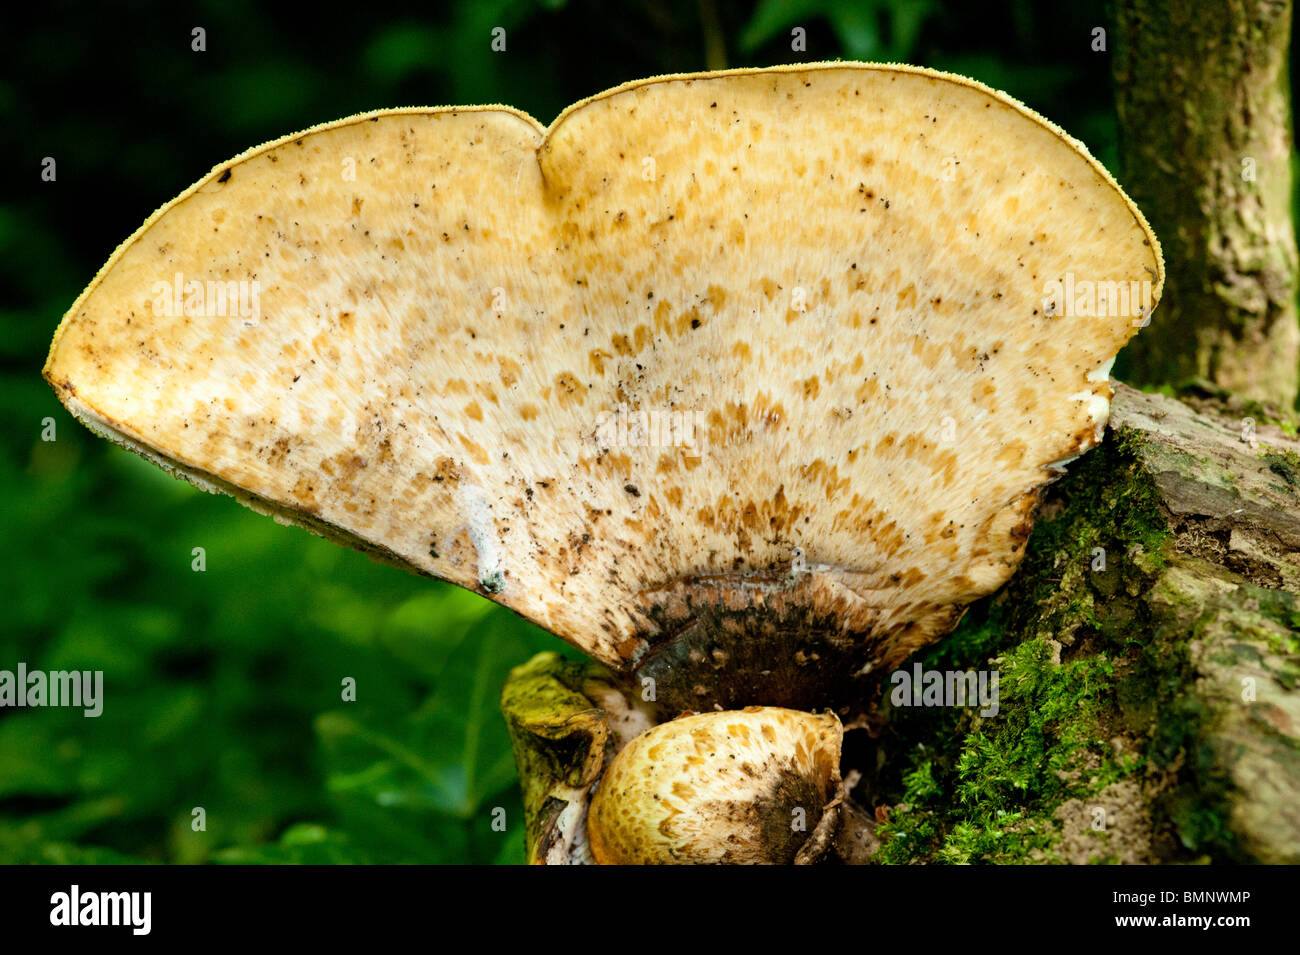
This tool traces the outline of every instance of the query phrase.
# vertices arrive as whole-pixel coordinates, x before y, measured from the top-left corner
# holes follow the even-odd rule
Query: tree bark
[[[1291,0],[1117,0],[1114,69],[1124,186],[1148,217],[1163,247],[1168,273],[1164,296],[1149,328],[1122,355],[1118,373],[1135,383],[1174,384],[1199,376],[1230,390],[1292,408],[1300,381],[1300,330],[1296,312],[1297,254],[1292,209],[1291,160],[1292,128],[1288,65],[1292,10]]]

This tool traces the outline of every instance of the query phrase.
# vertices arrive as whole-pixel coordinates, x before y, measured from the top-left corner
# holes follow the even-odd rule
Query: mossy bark
[[[1292,210],[1291,154],[1292,134],[1288,65],[1292,12],[1290,0],[1117,0],[1114,36],[1114,66],[1124,185],[1148,217],[1163,246],[1168,274],[1165,292],[1150,329],[1127,348],[1117,369],[1128,381],[1172,385],[1199,376],[1231,390],[1292,408],[1300,379],[1300,330],[1296,312],[1297,256]]]
[[[1078,463],[1044,500],[1024,564],[1008,587],[973,610],[957,631],[920,659],[926,669],[996,668],[1001,673],[1001,712],[989,720],[968,709],[887,709],[867,758],[877,768],[858,790],[879,817],[877,862],[1126,862],[1223,861],[1300,862],[1300,499],[1300,450],[1290,423],[1281,428],[1260,421],[1258,408],[1201,398],[1189,404],[1119,386],[1106,443]]]
[[[833,848],[841,861],[894,863],[1250,861],[1300,863],[1300,448],[1293,421],[1270,423],[1259,406],[1202,393],[1179,400],[1118,385],[1106,442],[1080,460],[1044,497],[1023,565],[1006,588],[973,607],[955,632],[913,660],[925,671],[998,671],[998,712],[981,716],[981,706],[898,706],[891,680],[874,703],[878,718],[846,735],[843,771],[862,773],[847,802]],[[581,819],[601,761],[655,716],[639,712],[600,667],[566,663],[550,653],[515,671],[503,697],[527,798],[530,859],[581,860]]]

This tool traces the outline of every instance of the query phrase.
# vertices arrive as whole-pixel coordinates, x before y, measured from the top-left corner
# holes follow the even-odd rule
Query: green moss
[[[1155,384],[1149,383],[1140,385],[1140,390],[1146,393],[1157,394],[1167,397],[1177,399],[1179,395],[1178,389],[1167,383]]]
[[[1031,640],[1016,647],[997,660],[1002,676],[1002,695],[1005,719],[987,721],[969,735],[958,765],[957,798],[965,805],[1021,805],[1040,808],[1057,804],[1066,796],[1088,794],[1123,774],[1124,768],[1107,759],[1107,744],[1102,737],[1100,712],[1109,702],[1114,666],[1106,654],[1076,659],[1061,665],[1052,663],[1050,647],[1042,640]],[[1094,765],[1100,770],[1085,779],[1076,778],[1080,765]]]
[[[899,708],[889,714],[889,741],[876,788],[892,808],[878,832],[886,841],[877,859],[888,864],[1053,861],[1059,826],[1052,813],[1067,799],[1088,797],[1145,767],[1146,753],[1117,754],[1110,742],[1125,722],[1122,694],[1158,669],[1157,684],[1174,693],[1187,657],[1156,646],[1148,611],[1139,599],[1167,562],[1171,536],[1154,487],[1122,433],[1085,458],[1058,487],[1033,532],[1020,573],[1000,594],[975,606],[952,635],[919,658],[924,669],[997,669],[1000,673],[1000,713],[986,719],[970,708]],[[1151,719],[1149,704],[1141,717]]]
[[[1300,454],[1291,449],[1280,449],[1260,442],[1260,450],[1257,454],[1267,465],[1272,473],[1280,477],[1293,488],[1300,487]]]
[[[976,605],[952,636],[917,658],[924,669],[999,669],[1001,713],[987,720],[968,708],[901,708],[889,712],[870,788],[887,815],[878,832],[886,841],[877,859],[890,864],[1047,861],[1132,862],[1134,848],[1171,831],[1181,848],[1162,842],[1161,859],[1251,861],[1253,857],[1232,826],[1239,793],[1231,776],[1233,731],[1224,724],[1239,715],[1228,681],[1205,680],[1207,666],[1222,674],[1261,669],[1284,691],[1300,685],[1300,606],[1293,593],[1252,583],[1189,552],[1179,552],[1150,474],[1170,462],[1149,459],[1152,452],[1141,433],[1118,431],[1051,490],[1029,543],[1022,568],[999,594]],[[1079,807],[1120,781],[1151,799],[1151,818],[1127,822],[1135,828],[1090,847],[1065,831]],[[1260,455],[1286,484],[1300,484],[1300,455],[1265,447]],[[1279,751],[1293,742],[1273,734]]]
[[[1091,795],[1135,770],[1140,760],[1115,758],[1108,743],[1103,714],[1112,703],[1114,662],[1104,653],[1055,664],[1047,640],[1035,638],[1013,646],[994,660],[1000,675],[1000,713],[996,718],[966,717],[966,725],[945,727],[955,747],[916,747],[909,772],[904,773],[902,798],[880,831],[889,840],[881,857],[885,862],[1024,862],[1031,852],[1049,850],[1056,832],[1051,813],[1064,799]]]

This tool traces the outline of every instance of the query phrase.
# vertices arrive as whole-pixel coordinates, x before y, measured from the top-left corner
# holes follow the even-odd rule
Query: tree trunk
[[[1300,863],[1300,448],[1292,427],[1267,424],[1258,407],[1205,395],[1182,402],[1118,385],[1107,439],[1048,490],[1021,569],[1001,592],[973,607],[956,631],[899,671],[999,672],[998,712],[982,715],[978,706],[899,706],[885,683],[876,722],[846,735],[843,769],[863,774],[847,802],[833,847],[841,860],[859,862],[1097,862],[1250,861]],[[596,667],[561,663],[553,654],[516,670],[503,698],[527,798],[531,860],[580,860],[585,799],[601,770],[600,753],[646,726]]]
[[[1173,385],[1198,376],[1230,390],[1292,408],[1300,379],[1300,330],[1296,312],[1297,256],[1292,210],[1291,166],[1292,126],[1288,84],[1288,62],[1292,12],[1290,0],[1117,0],[1114,69],[1124,186],[1148,217],[1163,246],[1168,275],[1165,293],[1149,328],[1121,356],[1120,373],[1132,382]]]

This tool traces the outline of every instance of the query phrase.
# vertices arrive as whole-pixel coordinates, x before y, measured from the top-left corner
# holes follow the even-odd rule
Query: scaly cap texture
[[[590,804],[588,830],[592,855],[598,864],[792,864],[838,790],[842,726],[834,714],[818,715],[775,707],[752,707],[741,711],[708,713],[683,717],[657,726],[632,740],[609,764]]]
[[[150,219],[113,257],[63,320],[44,372],[63,402],[89,426],[197,483],[390,561],[487,594],[616,668],[658,681],[661,700],[682,710],[765,702],[810,707],[891,666],[956,623],[963,605],[1005,582],[1021,556],[1037,491],[1058,464],[1097,443],[1108,412],[1110,362],[1158,298],[1163,272],[1158,245],[1141,215],[1081,145],[1006,96],[967,80],[911,67],[840,63],[658,78],[621,87],[572,106],[548,129],[508,107],[399,110],[355,117],[260,147],[220,167]]]

